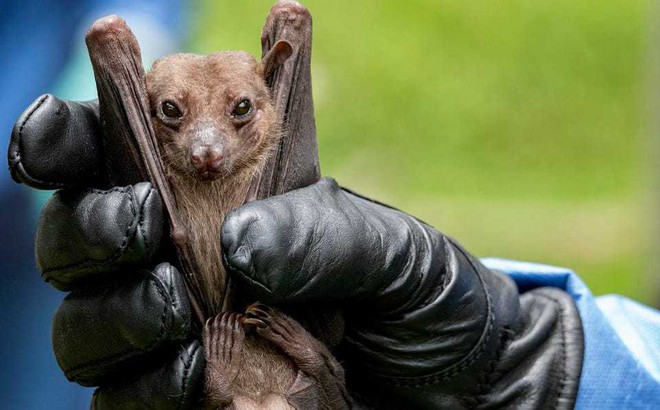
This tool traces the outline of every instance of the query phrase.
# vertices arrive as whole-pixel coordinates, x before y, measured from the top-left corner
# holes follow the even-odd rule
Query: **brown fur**
[[[198,263],[195,269],[204,307],[214,314],[221,312],[226,283],[226,274],[221,259],[220,238],[221,225],[227,213],[242,204],[245,200],[252,178],[276,147],[280,137],[275,110],[262,75],[264,69],[249,54],[242,52],[221,52],[206,56],[187,54],[176,54],[157,61],[146,77],[155,130],[166,172],[175,195],[181,218],[187,229],[192,250]],[[251,370],[242,372],[240,378],[245,395],[256,399],[262,389],[283,395],[291,384],[295,375],[292,363],[260,339],[247,337],[243,368]],[[204,132],[203,127],[220,135],[225,145],[225,163],[220,177],[212,181],[198,179],[190,160],[191,152],[190,140],[195,133]],[[236,104],[243,98],[250,98],[255,112],[248,123],[233,120],[231,113]],[[184,114],[175,128],[159,111],[162,101],[174,101]]]
[[[226,214],[244,202],[253,176],[262,166],[277,146],[280,135],[276,113],[262,75],[264,68],[245,52],[221,52],[206,56],[187,54],[176,54],[157,61],[147,76],[147,82],[155,131],[160,143],[159,147],[182,220],[186,226],[192,250],[197,261],[196,272],[202,294],[201,303],[213,314],[220,313],[226,280],[220,252],[220,228]],[[219,178],[211,181],[199,180],[191,163],[191,136],[205,132],[218,134],[224,143],[225,161]],[[255,112],[249,122],[237,121],[230,115],[237,102],[246,97],[252,102]],[[163,101],[174,101],[181,109],[183,114],[180,123],[173,127],[170,121],[157,111]]]
[[[323,344],[313,337],[296,321],[282,312],[259,303],[255,303],[248,307],[245,314],[226,312],[208,320],[204,326],[203,337],[207,367],[205,378],[205,406],[212,409],[223,408],[247,410],[256,409],[288,410],[293,409],[319,409],[338,410],[350,408],[351,400],[346,390],[343,369]]]
[[[311,397],[332,396],[337,402],[344,403],[347,396],[343,387],[343,372],[330,353],[295,321],[283,314],[259,306],[252,310],[265,316],[261,319],[251,318],[252,326],[259,326],[258,331],[245,332],[242,314],[222,313],[227,276],[222,263],[220,244],[221,225],[227,213],[244,203],[252,180],[278,145],[280,137],[279,123],[264,77],[291,54],[290,44],[278,44],[260,63],[245,52],[221,52],[206,56],[179,54],[166,57],[156,62],[147,76],[147,85],[155,131],[165,170],[174,194],[182,222],[186,225],[189,243],[196,262],[194,279],[201,292],[200,302],[213,319],[206,323],[204,334],[207,361],[205,395],[205,403],[212,408],[224,407],[240,409],[293,409],[288,399],[295,402],[301,393],[291,392],[293,387],[310,386],[303,395],[313,392]],[[204,146],[204,153],[216,148],[223,155],[220,162],[194,160],[195,147]],[[317,384],[300,382],[303,368],[311,368],[320,375],[333,374]],[[246,99],[250,101],[252,110],[248,116],[234,115],[237,104]],[[175,104],[180,115],[168,116],[163,103]],[[296,357],[299,351],[314,353]],[[321,403],[333,403],[326,398]]]

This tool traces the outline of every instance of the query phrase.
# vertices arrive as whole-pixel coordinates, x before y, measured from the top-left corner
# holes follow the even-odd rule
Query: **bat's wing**
[[[189,276],[193,275],[191,250],[186,241],[185,229],[179,218],[179,214],[176,208],[176,201],[164,172],[152,122],[147,92],[145,71],[142,65],[140,49],[137,40],[123,19],[113,15],[99,19],[92,24],[86,36],[86,41],[95,76],[99,101],[100,118],[104,144],[104,157],[108,179],[107,186],[122,186],[148,180],[156,187],[159,192],[169,219],[171,235],[175,241],[187,286],[194,286],[195,281],[189,280]],[[199,320],[203,319],[195,296],[201,294],[193,288],[191,294],[191,301]]]
[[[313,381],[303,373],[299,371],[293,385],[292,385],[287,394],[287,400],[290,405],[297,410],[312,409],[319,409],[323,408],[322,403],[319,396],[320,392]]]
[[[320,179],[320,173],[311,80],[312,18],[308,10],[299,3],[289,0],[280,0],[272,8],[262,31],[262,52],[264,56],[277,41],[286,39],[293,47],[293,54],[268,80],[277,111],[283,125],[283,135],[277,154],[267,162],[262,173],[254,179],[247,200],[261,199],[310,185]],[[337,346],[343,335],[343,321],[337,310],[317,307],[311,313],[307,311],[291,312],[309,331],[331,348]],[[300,400],[307,395],[300,393]]]
[[[152,123],[146,85],[145,71],[142,65],[140,49],[136,39],[124,20],[114,14],[95,21],[85,37],[96,80],[102,131],[104,135],[104,156],[109,185],[124,185],[150,180],[159,191],[172,222],[173,234],[179,228],[173,195],[164,173]]]
[[[261,199],[312,184],[320,179],[320,172],[312,95],[311,66],[312,18],[308,10],[297,2],[288,0],[281,0],[273,6],[267,18],[261,37],[263,56],[278,40],[287,40],[293,47],[293,54],[268,80],[277,111],[283,125],[283,136],[277,153],[267,162],[262,172],[254,180],[247,200]]]
[[[170,231],[176,245],[182,269],[195,311],[201,324],[204,316],[199,307],[202,293],[195,287],[193,254],[186,240],[185,228],[180,221],[175,198],[164,173],[152,123],[146,85],[146,78],[137,41],[125,22],[117,16],[108,16],[94,22],[87,35],[86,40],[96,79],[102,129],[104,134],[106,167],[109,175],[108,186],[130,184],[146,180],[150,180],[160,192],[170,223]],[[320,176],[311,86],[311,16],[306,8],[294,1],[281,0],[272,7],[262,33],[262,46],[264,55],[277,40],[286,40],[294,47],[293,54],[268,80],[278,114],[283,126],[283,137],[277,152],[254,179],[246,201],[264,198],[308,185],[317,181]]]
[[[353,408],[352,400],[348,395],[343,386],[343,378],[341,382],[341,389],[337,390],[335,386],[329,390],[324,388],[324,384],[330,383],[336,385],[340,380],[337,378],[311,378],[299,370],[297,376],[287,393],[287,401],[291,406],[297,410],[315,409],[330,408],[339,410]]]

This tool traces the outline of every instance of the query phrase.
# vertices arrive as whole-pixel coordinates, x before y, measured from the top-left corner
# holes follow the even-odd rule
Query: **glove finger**
[[[102,286],[75,291],[67,296],[54,315],[52,337],[54,352],[60,366],[68,379],[86,386],[98,385],[122,370],[143,359],[150,353],[167,342],[184,340],[188,336],[191,321],[190,306],[181,275],[173,266],[164,263],[157,266],[153,272],[142,271],[120,281],[116,281]]]
[[[96,390],[93,397],[91,408],[95,410],[116,409],[174,409],[195,408],[200,395],[204,373],[204,355],[199,342],[195,340],[181,345],[172,355],[159,360],[160,366],[146,373],[141,374],[136,378],[131,378],[115,385],[105,386]]]
[[[163,217],[161,201],[158,192],[148,183],[140,183],[133,186],[112,189],[108,191],[90,190],[62,190],[55,193],[43,209],[35,241],[37,264],[42,274],[42,278],[60,290],[70,290],[80,286],[84,283],[94,281],[120,269],[125,269],[149,262],[158,250],[163,232]]]
[[[403,219],[400,213],[345,192],[332,179],[323,179],[316,184],[281,195],[250,203],[231,212],[224,221],[221,236],[224,260],[228,270],[246,283],[257,297],[267,302],[341,303],[369,295],[393,280],[393,274],[400,272],[406,264],[412,235],[408,219]]]
[[[47,94],[36,99],[18,119],[12,131],[8,155],[9,168],[13,179],[38,189],[56,189],[79,185],[92,186],[100,180],[101,136],[98,113],[98,101],[81,103],[63,100]]]

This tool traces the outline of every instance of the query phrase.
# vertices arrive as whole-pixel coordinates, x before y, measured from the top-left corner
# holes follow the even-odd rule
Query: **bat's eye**
[[[183,115],[182,114],[180,110],[177,106],[177,105],[172,102],[168,101],[166,101],[161,104],[161,110],[163,114],[164,115],[169,118],[179,118]]]
[[[251,108],[250,100],[244,99],[237,104],[232,113],[233,116],[237,116],[238,117],[243,116],[249,113]]]

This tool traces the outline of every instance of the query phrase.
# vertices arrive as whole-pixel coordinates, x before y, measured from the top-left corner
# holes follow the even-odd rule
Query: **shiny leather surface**
[[[133,186],[115,188],[107,191],[93,190],[64,190],[56,192],[43,209],[36,237],[36,260],[44,280],[61,290],[71,290],[81,286],[85,282],[95,281],[114,274],[116,270],[126,267],[133,268],[149,262],[159,248],[163,230],[163,213],[158,192],[148,183],[140,183]]]
[[[315,185],[247,205],[229,214],[221,235],[227,269],[265,302],[344,309],[346,334],[341,346],[351,394],[367,408],[572,408],[578,388],[583,346],[580,318],[570,297],[557,289],[539,289],[520,295],[510,278],[489,270],[448,237],[411,216],[341,189],[333,180],[323,180]],[[53,319],[53,344],[60,365],[70,379],[86,385],[101,385],[94,398],[93,408],[182,408],[191,406],[198,395],[203,365],[197,342],[189,339],[190,310],[179,274],[167,263],[148,270],[157,260],[158,239],[162,234],[162,213],[159,199],[146,184],[104,191],[74,189],[57,193],[43,212],[37,242],[38,261],[46,279],[61,289],[72,289]],[[30,107],[16,125],[9,154],[13,178],[41,188],[67,187],[99,180],[98,131],[93,107],[46,99]],[[93,145],[81,147],[81,139]]]
[[[201,395],[201,388],[204,375],[204,360],[203,349],[198,341],[190,341],[180,345],[177,349],[164,353],[160,366],[148,370],[136,377],[131,377],[128,372],[122,377],[118,377],[115,383],[110,383],[96,390],[93,397],[91,409],[96,410],[157,409],[176,409],[199,408],[198,402]]]
[[[10,172],[14,181],[42,189],[78,188],[56,192],[42,213],[36,243],[37,260],[45,280],[60,289],[73,290],[65,299],[53,319],[53,345],[58,361],[68,378],[84,385],[103,385],[95,393],[92,407],[100,409],[149,408],[176,409],[192,407],[199,395],[205,360],[196,340],[181,341],[190,337],[190,307],[178,272],[166,263],[153,268],[163,232],[163,214],[158,194],[146,183],[100,191],[84,187],[107,185],[99,125],[97,102],[80,103],[61,100],[45,94],[36,100],[19,118],[12,132],[8,154]]]
[[[17,121],[12,131],[8,153],[8,160],[11,176],[17,182],[21,182],[33,187],[43,189],[57,189],[75,185],[88,186],[97,186],[102,176],[99,170],[102,153],[100,141],[100,128],[98,122],[98,101],[80,103],[61,100],[51,95],[47,94],[38,98],[25,111]]]
[[[87,386],[100,384],[123,368],[129,368],[131,359],[153,352],[167,342],[184,340],[188,335],[190,328],[190,310],[181,276],[172,265],[163,262],[152,271],[135,272],[122,280],[111,281],[100,286],[81,289],[72,292],[66,297],[53,318],[53,346],[58,363],[69,379]]]
[[[514,408],[570,408],[575,401],[582,360],[583,346],[579,316],[571,298],[560,290],[533,291],[520,297],[513,281],[506,276],[489,270],[451,239],[413,217],[343,190],[330,178],[312,186],[244,206],[229,215],[223,227],[222,241],[226,262],[232,272],[254,289],[258,297],[270,303],[329,303],[344,307],[346,324],[345,355],[350,388],[378,408],[469,408],[507,406]]]

